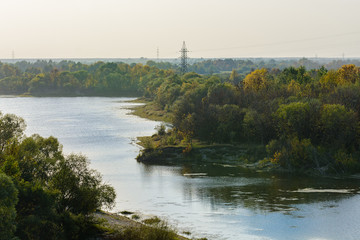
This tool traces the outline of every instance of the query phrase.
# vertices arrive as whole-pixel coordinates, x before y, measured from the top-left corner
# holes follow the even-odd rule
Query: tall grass
[[[175,231],[171,228],[165,223],[161,222],[151,226],[143,225],[139,227],[131,227],[124,230],[118,229],[114,229],[114,232],[109,235],[108,235],[107,239],[112,240],[179,240],[179,239]]]

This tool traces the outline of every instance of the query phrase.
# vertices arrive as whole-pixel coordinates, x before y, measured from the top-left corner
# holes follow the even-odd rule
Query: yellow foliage
[[[292,94],[294,95],[300,93],[301,88],[299,83],[294,80],[293,80],[288,84],[287,89],[287,91]]]
[[[244,80],[244,88],[249,90],[258,91],[261,89],[267,88],[269,84],[268,77],[268,71],[265,69],[258,69],[254,71],[246,76]]]
[[[338,74],[337,83],[342,85],[345,84],[352,84],[359,80],[360,76],[360,69],[353,64],[348,64],[350,65],[345,65],[340,68],[337,72]]]
[[[281,152],[277,151],[276,153],[275,151],[273,158],[270,159],[271,163],[275,164],[279,163],[282,155]]]
[[[321,86],[323,89],[330,90],[336,87],[337,86],[338,78],[338,73],[335,71],[333,70],[328,71],[325,75],[321,77],[320,82]]]

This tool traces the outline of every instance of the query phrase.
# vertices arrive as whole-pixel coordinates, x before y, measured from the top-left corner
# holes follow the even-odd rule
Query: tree
[[[44,138],[36,134],[26,138],[19,144],[16,153],[14,153],[15,158],[18,159],[18,164],[21,170],[21,178],[27,181],[38,181],[45,185],[49,182],[56,168],[56,163],[64,158],[62,154],[62,147],[56,138],[51,136],[48,138]]]
[[[337,104],[326,104],[322,107],[321,112],[320,122],[321,126],[323,135],[323,142],[331,146],[344,147],[350,148],[356,144],[357,130],[358,124],[358,120],[355,112],[351,110],[347,110],[343,105]]]
[[[295,133],[297,137],[303,138],[304,137],[308,137],[310,133],[310,114],[309,116],[310,111],[310,107],[308,103],[304,102],[292,102],[294,103],[280,105],[278,110],[276,111],[275,115],[278,121],[278,130],[281,136],[282,135],[290,136]]]
[[[250,108],[246,109],[243,109],[244,113],[243,121],[242,125],[243,129],[243,134],[247,141],[259,142],[263,144],[273,137],[274,128],[271,120],[271,115],[263,112],[258,112],[257,110]]]
[[[297,82],[294,80],[293,80],[288,84],[287,89],[287,91],[292,95],[296,96],[300,94],[301,92],[301,85]]]
[[[116,195],[114,189],[110,186],[102,183],[102,176],[96,171],[88,168],[89,162],[85,156],[72,154],[66,158],[59,161],[57,170],[55,172],[51,182],[51,186],[59,191],[57,209],[59,213],[66,212],[71,212],[77,214],[82,214],[86,215],[104,206],[109,207],[113,206]]]
[[[299,68],[289,67],[284,69],[278,77],[278,81],[283,84],[285,84],[290,82],[293,80],[300,84],[306,84],[310,82],[311,81],[311,77],[306,70],[304,66],[300,66]]]
[[[244,80],[244,88],[247,90],[258,91],[261,89],[265,89],[267,88],[269,84],[269,80],[268,71],[265,69],[258,69],[254,71],[246,76]]]
[[[232,84],[237,85],[238,85],[240,81],[240,77],[238,73],[235,69],[233,69],[230,75],[229,80]]]
[[[266,147],[267,151],[271,156],[270,161],[275,164],[279,164],[281,166],[290,170],[302,170],[320,166],[319,158],[317,150],[311,143],[310,139],[304,139],[300,140],[296,137],[285,138],[278,140],[274,140],[270,141]]]
[[[347,84],[354,83],[360,79],[360,69],[353,64],[348,64],[350,65],[345,65],[340,68],[337,72],[338,74],[338,78],[337,80],[338,84]]]
[[[309,138],[313,142],[317,142],[319,133],[318,124],[320,116],[321,101],[315,99],[310,99],[305,102],[294,102],[287,104],[281,104],[275,113],[273,114],[276,120],[278,133],[280,138],[284,137],[289,138],[296,137],[300,139]]]
[[[13,239],[16,228],[16,211],[15,207],[17,203],[18,199],[18,191],[15,186],[10,177],[0,172],[0,239],[3,240]]]
[[[23,132],[25,129],[26,125],[23,119],[12,114],[8,114],[4,115],[0,112],[0,153],[4,151],[5,147],[11,144],[12,141],[14,141],[22,136]]]
[[[338,73],[336,71],[332,70],[330,70],[320,78],[320,82],[321,86],[324,90],[329,91],[333,89],[337,86]]]
[[[222,84],[218,84],[211,86],[208,90],[207,99],[208,103],[216,105],[235,104],[237,99],[235,86],[232,85],[228,83],[220,83]]]

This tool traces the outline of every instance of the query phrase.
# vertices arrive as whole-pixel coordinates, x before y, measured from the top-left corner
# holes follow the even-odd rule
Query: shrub
[[[156,131],[157,129],[157,134],[161,136],[162,136],[166,134],[166,126],[163,124],[161,124],[155,127]]]
[[[274,164],[278,164],[283,167],[287,169],[293,170],[297,170],[314,167],[319,167],[319,160],[318,156],[319,154],[317,150],[311,143],[310,139],[304,139],[300,140],[296,137],[292,137],[294,138],[283,140],[273,140],[266,146],[268,154],[271,156],[270,161]]]
[[[152,222],[151,226],[143,225],[140,227],[133,227],[125,229],[126,230],[117,229],[113,232],[109,238],[112,240],[178,240],[177,235],[174,229],[173,229],[166,223],[162,221],[156,217],[157,218],[152,218],[152,220],[156,220],[156,223]]]

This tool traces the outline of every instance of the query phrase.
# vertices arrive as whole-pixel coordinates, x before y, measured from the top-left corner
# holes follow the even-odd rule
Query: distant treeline
[[[276,68],[282,70],[289,67],[298,67],[303,66],[307,69],[317,69],[323,66],[327,69],[337,69],[344,65],[351,64],[359,66],[360,64],[360,60],[347,59],[341,60],[337,59],[332,60],[328,59],[309,59],[305,58],[297,59],[269,59],[262,58],[258,59],[215,59],[199,61],[196,61],[188,66],[189,72],[195,72],[199,74],[214,74],[226,72],[230,72],[235,69],[240,75],[245,75],[251,72],[256,69],[264,68],[268,69],[272,69]],[[151,60],[147,62],[147,65],[156,67],[162,69],[178,69],[178,65],[167,62],[162,62]]]
[[[67,61],[58,62],[46,61],[38,61],[34,63],[29,63],[24,61],[13,64],[8,64],[0,63],[0,94],[17,94],[48,95],[100,95],[104,96],[111,95],[128,95],[133,96],[144,94],[149,86],[148,81],[153,83],[173,74],[173,70],[161,70],[157,68],[146,65],[139,64],[111,63],[97,62],[93,64],[89,65]]]
[[[12,64],[0,62],[0,94],[22,94],[26,93],[34,95],[123,95],[142,95],[147,92],[149,93],[149,81],[153,86],[155,82],[159,83],[162,79],[178,73],[178,65],[168,62],[162,62],[148,61],[146,65],[140,64],[132,64],[105,62],[97,62],[89,65],[78,62],[64,60],[59,62],[51,61],[40,60],[31,62],[22,61]],[[248,74],[256,69],[265,68],[269,70],[274,69],[282,70],[286,68],[293,67],[297,68],[302,66],[308,69],[318,69],[323,66],[327,69],[337,69],[346,64],[351,64],[360,65],[360,60],[349,60],[315,61],[303,58],[298,60],[282,60],[266,59],[244,60],[221,59],[198,61],[189,66],[189,71],[207,75],[216,74],[226,79],[232,70],[236,70],[238,75],[238,79],[242,80]]]

